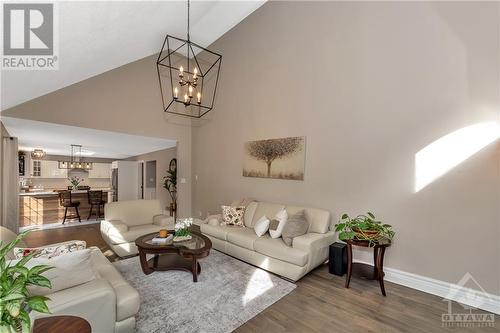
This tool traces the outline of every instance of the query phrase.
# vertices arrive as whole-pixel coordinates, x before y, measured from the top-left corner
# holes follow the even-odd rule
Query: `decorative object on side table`
[[[392,226],[378,221],[373,213],[369,212],[365,215],[359,215],[352,219],[348,214],[343,214],[340,220],[336,225],[336,229],[339,233],[339,238],[347,243],[347,273],[345,287],[349,289],[350,280],[353,273],[353,266],[361,273],[359,275],[365,278],[379,281],[380,288],[383,296],[386,296],[384,281],[383,262],[386,248],[390,246],[395,233],[392,229]],[[374,266],[358,263],[353,263],[352,246],[373,248],[374,254]]]
[[[50,288],[52,287],[51,282],[45,277],[42,274],[53,267],[45,265],[39,265],[28,268],[26,265],[29,260],[33,258],[35,252],[31,253],[16,263],[8,263],[5,256],[12,250],[28,232],[23,232],[16,237],[13,241],[5,245],[1,244],[0,253],[0,332],[30,332],[31,326],[31,320],[29,316],[29,311],[35,311],[43,313],[50,313],[46,303],[49,299],[46,297],[31,294],[28,288],[30,286],[36,286]]]
[[[164,182],[163,186],[168,192],[171,198],[170,209],[170,215],[174,217],[175,222],[177,214],[177,162],[176,157],[170,161],[169,165],[169,169],[167,172],[167,176],[164,177]]]
[[[194,219],[190,218],[185,218],[187,219],[179,219],[175,225],[175,234],[173,240],[175,242],[180,242],[184,241],[189,240],[192,238],[190,234],[189,228],[192,224]]]
[[[339,239],[344,241],[351,240],[359,240],[368,241],[371,248],[378,243],[392,240],[395,234],[396,233],[392,230],[392,226],[388,224],[384,224],[380,221],[378,221],[373,213],[369,212],[365,215],[359,215],[353,218],[352,218],[347,214],[343,214],[339,222],[335,225],[337,233],[339,231]]]

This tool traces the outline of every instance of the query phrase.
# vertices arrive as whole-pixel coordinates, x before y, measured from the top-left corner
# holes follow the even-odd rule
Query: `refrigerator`
[[[139,163],[134,161],[114,161],[112,164],[112,176],[111,180],[113,193],[112,197],[112,201],[134,200],[141,199],[139,196],[140,190],[140,184],[142,181],[139,176]]]

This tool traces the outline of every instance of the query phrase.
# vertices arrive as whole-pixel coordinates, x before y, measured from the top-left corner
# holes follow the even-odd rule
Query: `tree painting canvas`
[[[254,177],[295,180],[304,180],[305,150],[305,137],[286,137],[288,138],[271,139],[245,142],[244,151],[243,176],[248,177]]]

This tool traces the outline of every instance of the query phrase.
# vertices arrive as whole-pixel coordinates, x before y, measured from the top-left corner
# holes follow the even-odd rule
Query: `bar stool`
[[[90,206],[90,211],[87,220],[89,220],[92,214],[92,213],[94,206],[97,206],[97,213],[96,220],[100,218],[101,216],[101,207],[102,205],[104,209],[104,204],[106,203],[103,199],[103,191],[101,190],[88,190],[87,192],[88,202]]]
[[[81,222],[81,220],[78,208],[80,206],[80,202],[78,201],[72,201],[71,192],[70,190],[61,190],[63,191],[59,191],[59,197],[60,205],[64,207],[65,207],[65,211],[64,215],[63,224],[64,224],[67,218],[74,219],[74,218],[78,218],[79,222]],[[74,208],[76,212],[76,215],[73,215],[67,216],[68,208]]]

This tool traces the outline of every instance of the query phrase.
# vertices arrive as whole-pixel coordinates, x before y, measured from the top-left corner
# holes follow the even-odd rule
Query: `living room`
[[[159,206],[121,206],[119,201],[105,209],[104,223],[32,232],[24,238],[28,248],[75,240],[85,241],[88,248],[96,246],[108,262],[99,261],[101,271],[116,270],[129,298],[137,297],[122,319],[119,304],[96,305],[91,311],[77,304],[66,310],[53,309],[51,315],[30,312],[32,327],[40,317],[72,315],[88,321],[93,332],[174,332],[333,331],[414,331],[434,332],[450,330],[497,331],[500,308],[500,176],[499,137],[500,95],[500,8],[498,2],[386,2],[328,1],[190,2],[190,39],[206,50],[189,55],[163,43],[168,35],[187,40],[188,2],[95,2],[57,3],[59,63],[55,70],[2,70],[2,117],[176,141],[176,221],[167,209],[173,198],[164,190]],[[211,250],[196,251],[199,256],[186,271],[147,271],[157,266],[141,266],[137,238],[166,229],[175,234],[175,224],[190,224],[190,237],[210,240]],[[267,216],[270,226],[283,209],[291,219],[303,210],[309,229],[288,247],[284,237],[273,238],[270,232],[255,236],[257,220]],[[9,139],[2,139],[2,225],[17,234],[19,222],[6,198],[11,196],[6,168],[19,162],[5,157]],[[367,241],[367,248],[354,245],[362,236],[348,226],[360,222],[381,221],[390,244]],[[193,59],[210,54],[220,55],[222,60],[205,59],[194,67],[215,89],[191,96],[186,87],[194,87]],[[345,258],[350,262],[377,266],[375,282],[349,274]],[[114,224],[113,217],[124,219],[141,211],[151,220],[140,231],[138,221],[126,226]],[[246,207],[235,226],[220,226],[228,216],[221,207]],[[182,82],[172,87],[157,62],[168,59],[175,57],[173,83]],[[111,322],[94,319],[105,307],[119,312]],[[273,147],[292,149],[291,158],[268,154]],[[68,288],[48,294],[48,308],[60,301],[57,292],[71,294]],[[482,314],[481,320],[456,319],[455,314]],[[329,265],[340,250],[340,275]],[[188,118],[183,113],[207,105],[207,111]],[[260,246],[269,239],[281,241],[278,249]],[[312,234],[319,239],[316,243],[299,241]],[[181,69],[177,63],[183,57],[192,60]],[[220,72],[206,71],[212,62]],[[265,156],[256,151],[265,144]],[[159,256],[148,252],[145,260]],[[90,284],[103,283],[94,277]],[[383,256],[378,263],[373,253]],[[161,284],[163,290],[148,287]]]

